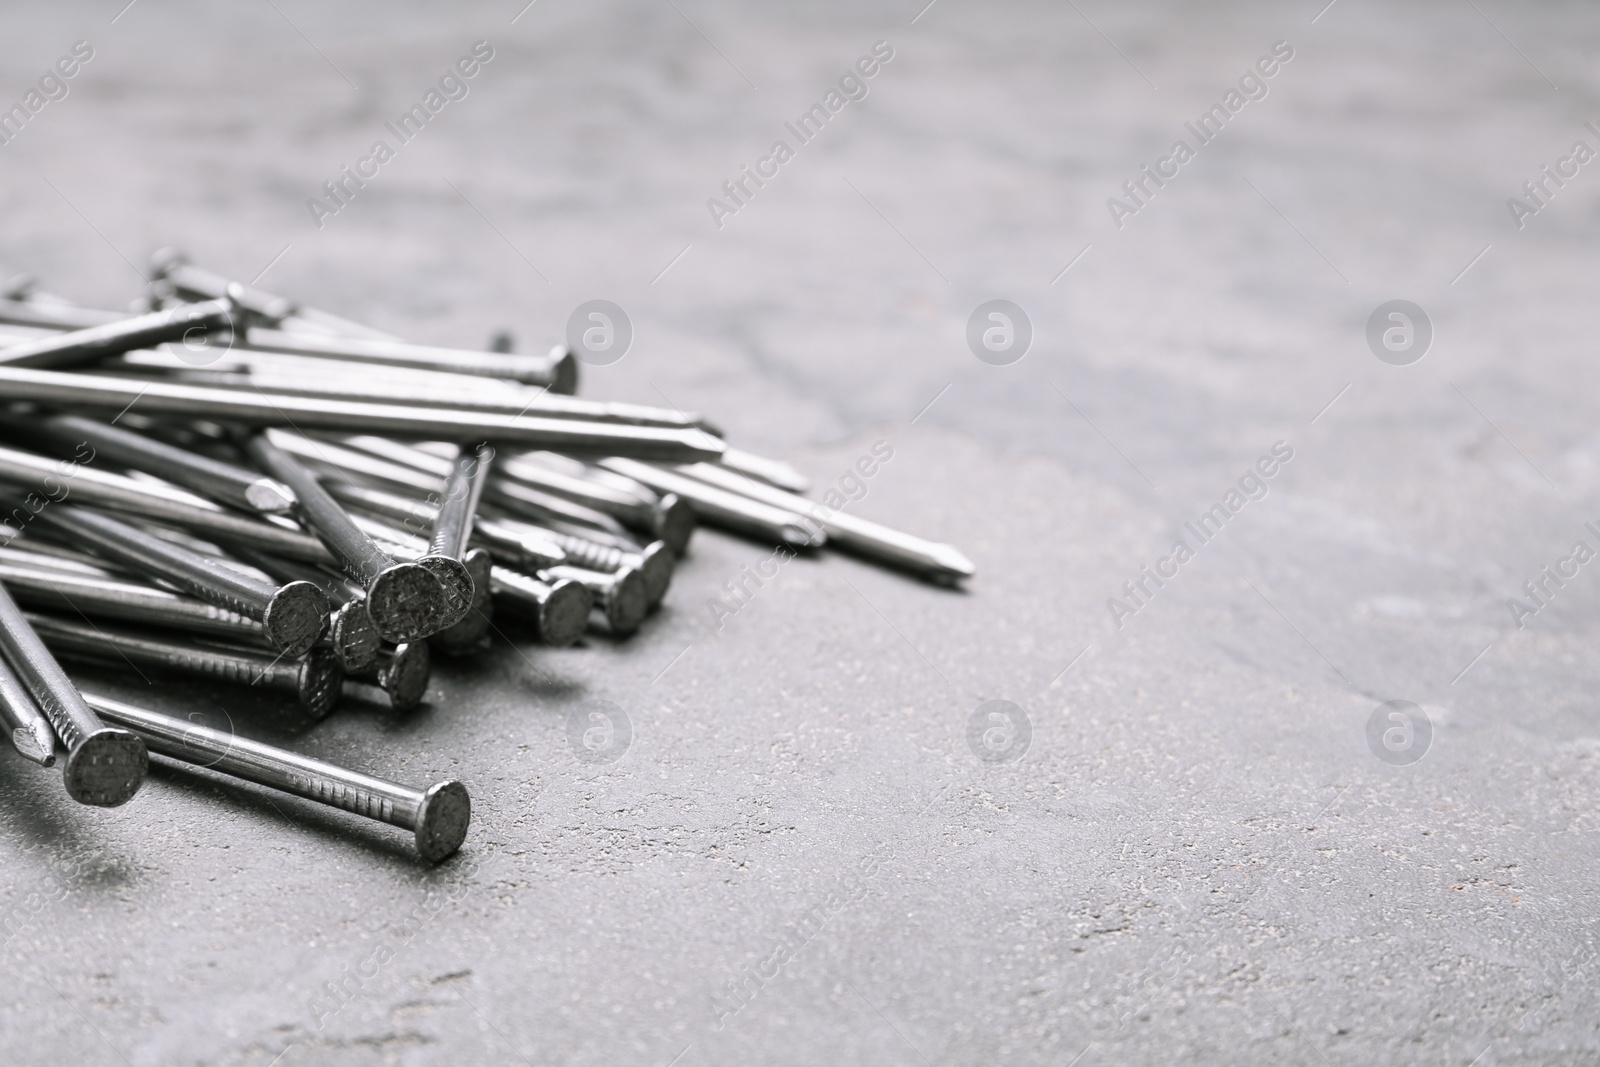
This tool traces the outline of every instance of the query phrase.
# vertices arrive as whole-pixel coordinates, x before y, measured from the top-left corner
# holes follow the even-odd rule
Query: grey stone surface
[[[791,562],[718,632],[707,602],[767,549],[702,531],[662,611],[635,639],[550,652],[511,634],[478,666],[441,663],[429,706],[403,719],[356,703],[320,725],[226,688],[108,678],[103,686],[410,783],[462,777],[479,813],[464,852],[430,871],[396,833],[260,790],[160,771],[125,809],[75,808],[50,775],[0,753],[0,1060],[8,1063],[267,1064],[1551,1064],[1600,1058],[1596,1010],[1597,588],[1587,567],[1520,628],[1507,603],[1600,520],[1592,306],[1600,179],[1587,165],[1519,230],[1505,200],[1593,131],[1600,16],[1583,4],[1262,5],[818,4],[789,8],[709,2],[323,6],[288,0],[221,11],[146,2],[6,11],[0,103],[84,38],[96,57],[0,154],[5,262],[88,304],[127,301],[145,255],[165,242],[262,284],[420,340],[476,344],[509,325],[529,348],[558,338],[572,307],[602,297],[628,309],[637,337],[625,360],[587,372],[586,395],[705,409],[748,448],[790,458],[825,486],[880,439],[895,450],[854,510],[965,548],[980,576],[955,594],[834,555]],[[482,73],[320,230],[305,204],[479,38],[496,50]],[[880,39],[894,60],[720,230],[704,204]],[[1280,39],[1295,57],[1120,230],[1105,204]],[[1120,629],[1107,605],[1279,440],[1294,459]],[[967,351],[967,316],[995,297],[1017,302],[1036,328],[1026,359],[996,368]],[[1424,307],[1437,334],[1420,363],[1391,367],[1366,348],[1367,316],[1392,298]],[[1368,716],[1392,698],[1420,704],[1434,731],[1424,759],[1397,767],[1368,749]],[[983,762],[967,746],[969,715],[993,698],[1025,708],[1032,742],[1020,761]],[[575,758],[568,715],[594,699],[626,710],[632,747],[613,764]]]

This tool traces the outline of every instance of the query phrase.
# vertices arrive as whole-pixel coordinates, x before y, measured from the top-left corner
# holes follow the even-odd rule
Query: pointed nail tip
[[[37,734],[25,727],[19,727],[13,730],[12,741],[17,751],[26,758],[44,767],[53,767],[56,761],[54,738],[49,732],[47,727]]]
[[[953,577],[964,579],[972,577],[976,574],[975,565],[962,553],[952,546],[941,545],[935,554],[938,562],[949,571]]]
[[[270,479],[259,479],[246,490],[246,498],[254,508],[264,513],[273,514],[290,512],[298,501],[293,492],[283,484]]]

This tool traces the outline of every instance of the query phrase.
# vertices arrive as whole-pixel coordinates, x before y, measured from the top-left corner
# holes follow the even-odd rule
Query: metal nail
[[[716,434],[716,428],[702,416],[642,405],[588,400],[525,387],[522,383],[442,372],[410,372],[403,376],[386,373],[384,380],[374,381],[370,364],[350,364],[348,373],[333,368],[333,362],[305,360],[280,354],[233,350],[205,367],[193,367],[167,350],[129,352],[103,366],[101,371],[142,375],[159,374],[164,380],[243,391],[414,406],[452,408],[498,414],[566,418],[625,425],[702,429]]]
[[[354,435],[342,438],[337,452],[329,453],[329,459],[345,472],[379,479],[393,486],[435,494],[442,488],[438,479],[448,477],[453,462],[415,446],[369,435]],[[545,524],[563,520],[626,537],[628,531],[609,515],[586,505],[515,480],[489,477],[484,489],[498,509]]]
[[[213,329],[227,329],[234,309],[228,300],[215,300],[151,313],[35,339],[0,349],[0,365],[18,368],[71,367],[94,361],[106,356],[166,342],[183,340],[196,333],[203,336]]]
[[[221,275],[190,263],[186,255],[177,249],[167,248],[158,251],[151,259],[156,283],[166,283],[175,298],[186,300],[216,299],[227,295],[235,285],[242,289],[243,306],[260,318],[277,323],[287,330],[326,334],[392,339],[392,335],[337,316],[298,304],[250,286],[244,286]]]
[[[115,562],[67,547],[45,538],[42,531],[35,528],[18,544],[15,538],[8,544],[0,546],[0,560],[25,567],[40,567],[70,571],[80,574],[108,578],[113,578],[130,573]]]
[[[722,441],[698,430],[598,423],[575,419],[516,416],[442,408],[425,408],[267,394],[249,394],[223,389],[0,365],[0,399],[25,400],[54,405],[120,411],[137,401],[141,413],[184,416],[258,426],[293,426],[303,429],[382,434],[463,443],[483,441],[597,455],[620,455],[671,462],[714,460],[725,450]]]
[[[451,588],[440,582],[435,572],[414,563],[400,563],[384,553],[358,526],[303,465],[273,444],[263,432],[248,436],[244,446],[253,460],[296,493],[298,513],[332,552],[344,572],[365,588],[367,609],[382,636],[396,643],[418,640],[453,625],[469,607],[451,592],[461,587],[459,582]],[[462,583],[470,584],[470,577],[458,561]]]
[[[633,489],[588,478],[586,464],[547,453],[532,453],[507,459],[496,468],[499,476],[541,489],[613,516],[633,530],[647,533],[666,541],[674,553],[683,554],[695,527],[694,513],[690,503],[671,493],[658,494],[641,485]]]
[[[64,774],[67,794],[80,803],[108,807],[122,805],[136,793],[148,768],[148,757],[142,740],[125,730],[106,726],[87,705],[6,590],[0,584],[0,649],[68,751]]]
[[[802,494],[810,490],[811,484],[808,478],[787,462],[769,459],[741,449],[728,447],[719,461],[729,469],[760,480],[779,488],[793,493]]]
[[[419,790],[358,773],[319,760],[92,694],[84,696],[107,719],[139,734],[158,754],[214,770],[412,831],[421,857],[435,863],[454,853],[464,840],[470,820],[470,798],[464,786],[453,779]]]
[[[162,578],[197,597],[260,621],[268,641],[287,655],[299,655],[310,649],[326,628],[330,606],[324,593],[309,582],[291,582],[279,587],[242,573],[220,562],[97,511],[58,503],[39,512],[41,520],[77,541],[140,572]]]
[[[61,450],[73,453],[85,444],[115,464],[157,476],[214,501],[251,512],[276,514],[291,511],[295,498],[287,486],[242,467],[221,462],[121,428],[74,415],[55,415],[39,419],[13,419],[10,432],[37,433]]]
[[[443,490],[443,474],[436,475],[407,464],[397,463],[345,445],[321,438],[309,438],[269,429],[266,434],[273,443],[321,475],[318,480],[331,483],[336,480],[362,484],[375,482],[405,497],[426,498],[437,497]],[[429,505],[426,516],[407,524],[407,529],[425,528],[432,520],[434,508]]]
[[[491,570],[491,588],[497,611],[532,622],[539,641],[553,647],[566,647],[573,643],[584,633],[594,603],[593,594],[580,582],[565,577],[550,583],[498,565]]]
[[[430,561],[443,558],[460,561],[471,576],[470,608],[459,622],[429,639],[441,650],[453,654],[460,654],[480,648],[492,623],[493,604],[490,589],[491,556],[482,548],[468,549],[479,502],[495,454],[493,448],[484,443],[470,455],[458,456],[454,462],[433,521],[428,555],[416,562],[429,567]]]
[[[489,445],[480,445],[471,456],[460,456],[453,463],[444,487],[443,499],[436,512],[431,533],[430,554],[459,558],[467,547],[479,503],[495,454]]]
[[[0,578],[20,602],[34,608],[62,611],[202,633],[248,643],[269,644],[262,623],[247,616],[212,603],[148,585],[120,579],[51,568],[41,562],[30,565],[18,564],[9,557],[0,560]]]
[[[151,260],[153,280],[169,283],[172,293],[181,299],[203,301],[231,297],[238,306],[254,318],[277,324],[295,312],[295,307],[290,301],[239,283],[189,263],[184,255],[176,249],[166,248],[156,251]]]
[[[559,545],[535,528],[497,517],[481,516],[474,525],[474,537],[484,545],[496,559],[513,569],[528,573],[567,562],[566,553]]]
[[[388,555],[399,560],[409,560],[432,571],[453,596],[463,599],[468,606],[459,621],[428,637],[440,651],[453,655],[463,655],[483,650],[493,619],[493,602],[490,590],[491,554],[480,546],[469,547],[459,560],[431,552],[429,542],[393,525],[397,522],[414,529],[419,519],[428,518],[430,527],[438,509],[425,502],[413,500],[331,479],[325,487],[336,500],[352,504],[357,510],[350,512],[351,520]],[[463,569],[469,580],[464,583],[451,571]],[[524,547],[530,554],[535,546],[529,545]],[[550,546],[564,560],[566,555]],[[548,553],[541,553],[535,558],[544,559]]]
[[[720,488],[699,480],[626,458],[613,457],[598,461],[603,468],[637,480],[660,492],[671,492],[690,501],[698,515],[710,523],[739,532],[797,547],[818,547],[827,540],[822,530],[807,527],[799,513]]]
[[[243,685],[259,686],[292,693],[298,702],[312,717],[323,718],[332,710],[340,694],[344,675],[331,651],[316,647],[300,659],[289,659],[263,651],[211,642],[179,643],[121,629],[76,622],[56,616],[28,613],[26,618],[47,646],[64,657],[115,667],[131,664],[161,668]]]
[[[529,539],[536,538],[547,539],[559,547],[570,565],[611,574],[629,567],[638,570],[644,579],[648,605],[653,608],[661,602],[670,585],[674,573],[676,558],[663,541],[656,541],[642,547],[606,544],[585,536],[510,519],[493,519],[479,522],[496,524],[508,534]]]
[[[351,676],[368,672],[377,662],[382,639],[366,608],[364,592],[344,579],[307,565],[247,549],[234,549],[241,560],[281,581],[308,581],[320,588],[337,607],[331,613],[326,637],[343,670]]]
[[[349,337],[317,336],[249,326],[235,345],[246,349],[344,361],[418,368],[507,379],[549,388],[552,393],[571,395],[577,390],[577,362],[570,352],[557,358],[489,353],[443,347],[415,345],[399,341]]]
[[[564,522],[603,531],[619,537],[628,537],[628,530],[611,516],[588,506],[518,481],[502,478],[492,478],[486,489],[486,494],[495,511],[503,512],[538,525],[547,526],[555,522]]]
[[[643,575],[634,567],[625,567],[611,574],[568,565],[562,565],[539,572],[546,581],[570,579],[584,585],[595,598],[598,611],[610,632],[617,636],[626,636],[638,631],[649,609],[649,600]]]
[[[4,727],[15,750],[27,759],[46,767],[54,766],[56,744],[55,733],[34,699],[6,661],[4,656],[0,656],[0,726]]]
[[[831,542],[862,554],[941,579],[971,578],[976,568],[962,553],[951,545],[929,541],[844,512],[749,479],[715,465],[696,464],[678,468],[682,474],[774,506],[793,510],[826,532]]]
[[[318,562],[332,562],[332,557],[319,540],[297,529],[228,511],[187,491],[138,480],[87,466],[92,459],[64,467],[67,462],[0,446],[0,479],[33,489],[40,502],[72,498],[79,502],[135,515],[206,535],[225,544],[246,544],[275,554]],[[16,517],[18,525],[25,526],[27,521]],[[0,537],[8,536],[0,525]],[[39,509],[29,507],[30,515]]]
[[[360,676],[364,680],[375,681],[387,695],[394,710],[405,712],[420,706],[426,693],[431,676],[431,658],[428,641],[405,642],[381,652],[374,666]]]

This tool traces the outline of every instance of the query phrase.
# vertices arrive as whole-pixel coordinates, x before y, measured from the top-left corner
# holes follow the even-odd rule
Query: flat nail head
[[[653,523],[655,535],[663,540],[675,555],[683,555],[697,524],[696,516],[690,503],[674,494],[669,493],[662,497],[654,507]]]
[[[639,569],[645,583],[648,603],[653,606],[661,602],[671,583],[675,566],[675,557],[664,542],[656,541],[645,547],[641,553],[641,564]]]
[[[269,602],[262,620],[264,632],[274,646],[290,656],[303,655],[321,637],[327,626],[330,605],[326,594],[311,582],[302,580],[288,583],[279,589]]]
[[[56,759],[54,734],[46,726],[34,731],[24,727],[15,727],[12,732],[13,746],[27,758],[45,767],[54,766]]]
[[[552,369],[552,379],[549,389],[550,393],[561,395],[575,395],[578,387],[578,363],[571,348],[564,348]]]
[[[301,662],[297,676],[297,699],[308,713],[319,719],[327,717],[341,695],[344,672],[335,653],[328,648],[312,648]]]
[[[333,650],[346,674],[361,674],[370,670],[376,663],[381,644],[381,638],[362,600],[352,600],[333,612],[330,624],[330,635]]]
[[[474,589],[470,610],[456,624],[433,636],[432,643],[440,650],[453,655],[476,652],[485,646],[484,640],[492,624],[493,602],[491,592],[492,556],[483,548],[471,548],[461,560],[470,574]]]
[[[296,498],[291,490],[283,484],[270,479],[261,479],[249,485],[245,491],[245,498],[250,505],[262,513],[275,514],[291,511],[296,502]]]
[[[593,603],[593,596],[585,586],[573,579],[561,579],[552,585],[550,593],[539,613],[539,636],[544,643],[556,647],[565,647],[574,643],[584,632]]]
[[[639,628],[648,612],[649,602],[646,583],[643,575],[637,568],[625,567],[614,575],[614,583],[606,603],[607,620],[616,634],[623,635],[633,633]]]
[[[441,601],[448,597],[439,579],[428,569],[413,563],[396,564],[383,572],[372,582],[365,607],[383,640],[398,643],[418,640],[442,629],[440,615]]]
[[[461,561],[448,556],[427,555],[414,560],[417,565],[428,570],[445,589],[447,602],[447,611],[438,630],[445,630],[463,620],[471,609],[475,593],[475,586],[472,574]]]
[[[389,696],[393,709],[400,711],[410,711],[422,703],[431,675],[431,655],[426,641],[414,641],[398,645],[383,672],[382,687]]]
[[[459,781],[451,780],[431,786],[425,793],[417,815],[415,834],[416,844],[420,855],[429,862],[439,862],[456,852],[465,839],[471,815],[471,802],[466,788]]]
[[[69,753],[64,770],[65,785],[69,795],[77,802],[93,806],[114,807],[127,802],[137,791],[148,770],[148,754],[143,740],[131,732],[120,728],[106,727],[90,734]]]

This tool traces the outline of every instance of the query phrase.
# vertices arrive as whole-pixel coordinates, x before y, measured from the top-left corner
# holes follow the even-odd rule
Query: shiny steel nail
[[[231,296],[238,306],[255,318],[271,323],[278,323],[295,312],[295,307],[290,301],[239,283],[189,263],[183,253],[167,247],[154,254],[151,262],[153,278],[169,283],[174,293],[181,299],[199,301],[216,300]]]
[[[671,493],[658,494],[641,485],[634,489],[588,477],[586,464],[547,453],[535,453],[506,459],[497,469],[498,476],[541,489],[613,516],[631,529],[647,533],[666,541],[673,553],[682,554],[695,528],[694,513],[690,503]]]
[[[730,469],[793,493],[803,494],[811,488],[810,480],[790,464],[782,461],[769,459],[744,450],[730,447],[724,453],[720,462]]]
[[[208,642],[178,643],[114,627],[86,624],[50,615],[28,613],[27,619],[48,647],[63,657],[114,667],[133,665],[161,668],[242,685],[260,686],[290,693],[308,713],[318,718],[326,717],[339,697],[344,675],[331,651],[315,647],[301,659],[290,659],[263,651]]]
[[[440,478],[448,477],[452,462],[411,445],[369,435],[354,435],[341,439],[350,452],[336,455],[333,459],[347,471],[381,479],[397,487],[410,486],[424,491],[437,490]],[[626,537],[626,529],[606,513],[516,480],[490,477],[483,489],[498,509],[543,523],[558,520],[570,521]]]
[[[42,509],[39,519],[76,541],[141,572],[163,578],[195,596],[261,621],[265,634],[274,647],[291,656],[306,652],[324,632],[330,607],[323,592],[309,582],[291,582],[279,588],[102,513],[71,505],[57,504]]]
[[[472,454],[459,456],[454,461],[433,520],[428,554],[416,562],[428,567],[434,559],[458,560],[467,570],[473,580],[468,593],[470,608],[459,622],[429,639],[444,652],[458,654],[478,649],[492,625],[493,602],[490,587],[490,554],[482,548],[469,548],[479,502],[495,453],[487,444],[478,447]]]
[[[725,449],[721,441],[699,430],[589,422],[585,420],[504,415],[444,408],[428,408],[264,394],[251,395],[231,390],[0,365],[0,399],[25,400],[68,407],[120,411],[137,401],[141,414],[179,415],[257,426],[295,426],[301,429],[378,434],[463,443],[483,441],[597,455],[622,455],[675,463],[717,459]]]
[[[656,541],[644,546],[606,544],[586,536],[509,519],[483,520],[496,523],[509,534],[548,539],[559,547],[570,565],[611,574],[631,567],[639,571],[644,580],[648,606],[653,607],[660,603],[670,585],[675,568],[676,558],[663,541]]]
[[[149,759],[142,740],[125,730],[104,725],[87,705],[6,590],[0,584],[0,650],[48,720],[68,752],[64,775],[67,794],[80,803],[107,807],[118,806],[131,798],[143,782]]]
[[[0,349],[0,364],[9,367],[71,367],[123,352],[166,342],[183,340],[197,333],[203,336],[209,331],[229,328],[233,306],[226,300],[215,300],[131,317],[117,321],[38,338]]]
[[[453,408],[497,414],[565,418],[626,425],[714,430],[703,416],[641,405],[587,400],[524,387],[521,383],[442,372],[429,372],[429,379],[385,375],[384,380],[374,380],[370,365],[350,363],[350,373],[332,370],[330,361],[321,361],[320,373],[307,373],[306,360],[276,354],[234,350],[205,367],[193,367],[164,352],[129,352],[103,369],[144,375],[159,374],[168,381],[245,391],[412,406]]]
[[[959,550],[947,544],[932,542],[879,524],[751,480],[715,465],[697,464],[680,468],[680,473],[775,506],[794,510],[828,533],[831,542],[868,556],[941,579],[971,578],[976,568]]]
[[[244,446],[253,460],[296,493],[298,513],[328,547],[346,573],[366,590],[368,611],[383,638],[395,642],[415,641],[453,625],[467,609],[430,570],[411,563],[398,563],[376,545],[300,463],[273,444],[263,432],[248,437]],[[459,563],[464,584],[471,581]]]
[[[174,297],[186,300],[216,299],[230,294],[234,286],[243,291],[238,295],[243,307],[261,319],[280,324],[284,329],[322,334],[357,336],[391,339],[389,334],[291,301],[229,279],[222,275],[192,264],[180,250],[167,248],[158,251],[152,258],[153,273],[157,280],[170,286]]]
[[[412,831],[421,857],[435,863],[454,853],[464,840],[470,820],[470,800],[464,785],[451,779],[422,791],[358,773],[322,761],[92,694],[84,698],[107,719],[137,733],[160,755],[201,766]]]
[[[540,572],[545,581],[568,579],[578,582],[587,588],[595,599],[597,608],[611,633],[617,636],[626,636],[638,631],[650,607],[644,578],[638,570],[628,566],[612,574],[568,565],[563,565]]]
[[[33,489],[38,499],[27,510],[35,514],[48,501],[68,499],[138,516],[199,533],[224,544],[244,544],[281,555],[318,562],[333,562],[330,553],[317,539],[301,531],[226,510],[185,490],[152,484],[88,466],[92,459],[64,468],[64,461],[0,446],[0,479]],[[13,527],[25,524],[20,516],[13,516]],[[7,536],[4,527],[0,527],[0,540]]]
[[[247,643],[269,644],[261,622],[212,603],[152,586],[103,575],[97,576],[69,570],[51,568],[41,562],[31,565],[19,564],[8,558],[0,560],[0,577],[18,601],[31,607],[153,625],[206,634]]]
[[[484,545],[499,562],[516,570],[528,573],[567,562],[565,551],[546,535],[537,532],[536,528],[497,517],[481,516],[475,524],[474,537]]]
[[[73,415],[55,415],[36,420],[13,420],[13,432],[39,433],[59,449],[74,450],[85,444],[114,464],[154,475],[216,502],[257,513],[284,513],[294,505],[293,493],[284,485],[240,466],[229,464],[114,426]]]
[[[598,461],[603,468],[637,480],[660,492],[671,492],[690,501],[698,515],[710,523],[764,539],[799,547],[816,547],[825,542],[826,536],[819,530],[809,529],[800,515],[791,509],[783,508],[720,488],[699,480],[626,458],[613,457]]]
[[[514,380],[527,384],[548,387],[553,393],[570,395],[575,392],[577,383],[577,362],[568,352],[559,358],[511,355],[450,348],[407,344],[403,342],[360,338],[323,337],[252,327],[246,330],[240,348],[354,362],[420,368]]]
[[[360,676],[363,681],[375,681],[387,695],[394,710],[405,712],[415,709],[424,699],[431,677],[431,658],[428,640],[403,643],[380,652],[376,664]]]
[[[594,602],[593,594],[580,582],[565,578],[549,582],[497,565],[491,572],[491,588],[496,604],[497,613],[504,613],[533,623],[536,635],[542,643],[555,647],[568,647],[584,633]]]
[[[16,751],[27,759],[46,767],[54,766],[55,761],[55,733],[34,699],[6,661],[0,654],[0,722]]]
[[[332,603],[338,605],[331,613],[326,638],[342,668],[348,675],[360,675],[371,669],[377,662],[382,639],[366,608],[364,592],[346,580],[305,564],[246,549],[235,549],[239,559],[280,581],[307,581],[322,589]]]

